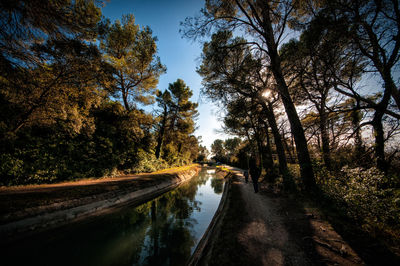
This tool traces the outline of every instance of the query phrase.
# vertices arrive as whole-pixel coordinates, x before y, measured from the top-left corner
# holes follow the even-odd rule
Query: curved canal
[[[7,247],[4,254],[9,265],[165,265],[185,265],[207,228],[219,204],[223,191],[224,181],[222,177],[217,177],[214,170],[203,169],[199,174],[175,189],[137,207],[126,207],[118,211],[103,216],[92,218],[86,221],[54,230],[20,241],[12,246]]]

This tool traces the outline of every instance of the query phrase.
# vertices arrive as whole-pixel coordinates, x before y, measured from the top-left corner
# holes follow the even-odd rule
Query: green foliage
[[[108,85],[108,90],[123,101],[124,105],[127,110],[131,110],[137,108],[137,103],[145,104],[149,104],[153,102],[159,76],[165,72],[166,68],[161,63],[159,57],[156,56],[157,51],[156,38],[152,36],[152,30],[148,27],[141,28],[135,22],[134,16],[132,14],[123,16],[122,22],[118,20],[107,29],[106,33],[101,39],[101,46],[105,53],[105,60],[114,67],[114,73],[115,79],[113,83]]]
[[[197,158],[196,161],[201,162],[208,161],[208,157],[209,153],[208,148],[200,144],[199,147],[199,153]]]
[[[157,159],[154,154],[146,152],[146,151],[140,149],[137,154],[136,163],[135,162],[133,169],[132,167],[132,172],[140,173],[143,172],[153,172],[159,170],[164,169],[170,166],[167,162],[162,159]]]
[[[318,184],[325,196],[329,198],[336,208],[354,221],[366,231],[373,235],[378,236],[384,235],[396,240],[400,234],[400,210],[399,206],[400,198],[400,193],[398,181],[398,177],[394,176],[387,176],[374,167],[366,169],[361,167],[351,168],[347,166],[343,167],[340,172],[333,174],[326,170],[326,168],[317,164],[316,171]]]
[[[391,176],[386,176],[374,167],[367,169],[359,168],[351,168],[344,166],[340,174],[329,178],[325,177],[321,182],[322,189],[329,195],[342,205],[346,210],[348,215],[361,223],[370,224],[376,224],[380,223],[395,224],[400,220],[400,210],[397,205],[400,190],[394,188],[395,177]]]
[[[177,79],[174,83],[169,84],[169,88],[162,93],[158,91],[157,102],[159,107],[156,127],[157,135],[157,142],[155,154],[157,158],[161,157],[173,165],[180,165],[184,162],[192,162],[197,158],[198,150],[198,139],[193,135],[195,128],[195,120],[198,114],[197,110],[198,104],[190,101],[190,98],[193,94],[192,90],[181,79]]]
[[[226,156],[226,152],[224,146],[224,141],[219,139],[215,139],[211,146],[211,151],[213,155],[214,153],[213,159],[219,162],[226,163],[227,161]]]
[[[59,39],[81,39],[90,40],[96,37],[97,33],[96,27],[101,17],[100,2],[93,0],[85,0],[75,1],[63,0],[53,1],[31,0],[20,0],[16,1],[0,1],[0,36],[0,60],[2,67],[8,65],[17,66],[15,65],[23,66],[26,64],[34,66],[43,63],[42,59],[47,59],[32,51],[32,44],[40,43],[44,40]]]
[[[239,138],[235,137],[236,138],[229,138],[225,140],[216,139],[211,146],[211,151],[214,156],[212,157],[215,161],[225,163],[236,166],[242,167],[247,169],[248,167],[247,162],[249,154],[247,151],[249,149],[248,145]]]

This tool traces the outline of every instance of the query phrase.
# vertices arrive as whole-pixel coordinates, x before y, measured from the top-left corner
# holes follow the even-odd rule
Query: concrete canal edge
[[[83,205],[42,214],[29,217],[23,219],[0,225],[0,236],[11,240],[16,239],[22,235],[45,230],[60,226],[86,218],[92,216],[107,213],[126,205],[130,205],[135,206],[150,200],[164,193],[173,189],[192,178],[200,171],[201,167],[200,166],[196,166],[189,169],[174,173],[172,178],[166,179],[155,185],[138,190],[122,194],[109,198],[100,200],[96,200],[96,198],[103,198],[101,194],[93,196],[94,201],[88,204]]]
[[[215,237],[218,233],[222,225],[222,220],[225,215],[228,205],[228,196],[231,190],[231,185],[232,179],[235,174],[229,171],[225,177],[226,180],[222,196],[218,207],[213,217],[213,218],[203,236],[199,242],[194,252],[189,260],[187,264],[188,266],[203,265],[207,265],[215,242]]]

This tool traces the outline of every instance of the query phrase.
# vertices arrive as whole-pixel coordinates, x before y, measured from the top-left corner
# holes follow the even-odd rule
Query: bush
[[[386,176],[377,169],[373,167],[368,169],[360,168],[350,168],[345,165],[335,177],[326,172],[323,174],[324,178],[318,178],[318,183],[323,191],[329,198],[333,199],[337,206],[344,211],[347,215],[360,224],[363,228],[371,233],[378,231],[385,231],[391,234],[397,234],[400,229],[399,223],[400,219],[400,191],[396,185],[396,178],[393,176]]]
[[[148,172],[153,172],[159,170],[164,169],[168,167],[168,163],[162,159],[157,159],[155,155],[153,153],[149,153],[143,150],[139,150],[137,154],[137,157],[136,162],[134,166],[131,170],[131,172],[135,173]]]

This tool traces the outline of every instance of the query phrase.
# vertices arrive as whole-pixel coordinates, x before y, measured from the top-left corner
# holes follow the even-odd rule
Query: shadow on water
[[[2,265],[185,265],[211,220],[220,201],[224,180],[216,177],[213,170],[202,170],[200,174],[177,188],[153,200],[136,207],[127,207],[113,213],[98,217],[91,218],[85,221],[35,235],[2,248]]]

